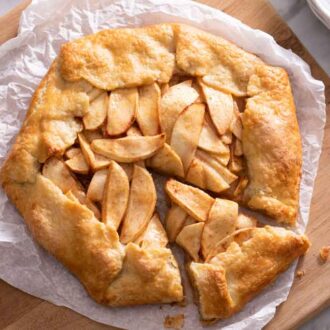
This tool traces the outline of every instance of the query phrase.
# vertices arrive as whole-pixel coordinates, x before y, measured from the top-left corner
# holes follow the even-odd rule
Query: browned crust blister
[[[155,83],[160,84],[149,91],[150,95],[159,95],[172,87],[168,83],[175,72],[198,78],[199,86],[191,86],[196,89],[205,86],[226,95],[227,102],[234,102],[230,95],[247,98],[246,107],[232,133],[222,136],[224,151],[229,140],[239,138],[236,154],[244,154],[247,164],[248,184],[240,201],[251,208],[264,212],[283,224],[294,225],[296,220],[301,169],[301,145],[293,98],[288,77],[284,69],[267,66],[258,58],[223,39],[186,25],[162,24],[136,29],[106,30],[63,45],[60,53],[35,92],[26,118],[6,161],[1,170],[1,183],[6,193],[19,210],[36,240],[78,277],[95,300],[113,306],[183,301],[183,293],[178,266],[170,250],[165,247],[145,247],[132,243],[122,246],[117,231],[111,226],[98,220],[96,213],[73,196],[59,189],[51,180],[41,173],[42,164],[51,157],[62,157],[66,150],[75,143],[77,136],[83,129],[82,119],[88,112],[90,99],[88,93],[94,87],[109,91],[119,88],[131,88]],[[268,240],[275,251],[267,251],[256,267],[274,268],[273,273],[266,273],[264,279],[242,282],[228,282],[227,272],[244,271],[251,250],[247,250],[243,264],[234,269],[226,263],[191,263],[190,272],[200,297],[202,317],[207,319],[227,317],[240,308],[246,301],[288,267],[289,263],[307,249],[306,240],[293,234],[281,235],[268,228],[255,230],[251,243],[262,254],[264,250],[258,244]],[[149,139],[162,139],[163,151],[146,161],[163,171],[162,163],[171,158],[174,175],[181,177],[190,164],[194,163],[208,169],[212,166],[201,156],[193,159],[185,155],[174,127],[170,127],[175,152],[182,154],[182,160],[172,157],[173,151],[164,141],[169,142],[169,136],[160,135]],[[205,111],[200,98],[192,92],[190,106],[202,119]],[[226,190],[237,177],[221,165],[216,165],[228,179],[222,185]],[[94,158],[92,165],[100,171],[110,163],[99,155],[98,164]],[[92,124],[98,127],[106,115],[101,108]],[[240,260],[240,250],[223,255],[230,260]],[[184,127],[193,119],[180,113],[179,124]],[[131,123],[135,116],[142,120],[133,108],[123,123]],[[208,190],[216,178],[211,170],[205,171],[208,176]],[[143,128],[159,134],[161,129],[155,125]],[[210,301],[202,301],[209,291],[216,292],[209,295]],[[101,142],[94,141],[90,146],[100,148]],[[196,151],[197,140],[189,148]],[[254,272],[248,268],[248,276],[254,276]],[[238,129],[242,118],[243,133]],[[109,133],[123,133],[120,128]],[[143,158],[135,160],[144,166]],[[230,288],[231,283],[236,284],[235,290]],[[223,130],[221,123],[215,129]],[[84,154],[92,151],[82,149]],[[220,162],[229,162],[221,157]],[[81,171],[89,171],[84,167]]]

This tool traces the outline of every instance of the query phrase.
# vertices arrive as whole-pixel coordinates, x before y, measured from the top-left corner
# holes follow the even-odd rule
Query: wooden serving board
[[[285,330],[297,327],[329,305],[330,299],[330,291],[328,287],[330,275],[330,262],[321,265],[318,260],[318,251],[322,246],[330,244],[330,206],[328,194],[328,189],[330,181],[330,126],[329,121],[326,126],[323,149],[313,196],[310,219],[307,229],[307,234],[313,244],[309,252],[300,262],[298,268],[306,273],[301,279],[295,279],[287,301],[278,307],[275,317],[265,328],[269,330],[278,329]],[[116,329],[92,321],[64,307],[59,307],[35,297],[29,295],[11,286],[0,280],[0,329],[15,329]],[[323,81],[326,86],[327,113],[330,109],[330,79],[320,67],[281,18],[266,0],[200,0],[200,2],[219,9],[239,19],[253,28],[260,29],[272,35],[280,45],[286,48],[290,48],[307,62],[311,67],[312,73],[315,78]],[[28,4],[30,0],[23,0],[21,4],[0,19],[0,44],[16,35],[20,13]]]

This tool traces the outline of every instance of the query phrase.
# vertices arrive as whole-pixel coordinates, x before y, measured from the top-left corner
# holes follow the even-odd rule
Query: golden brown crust
[[[247,87],[250,76],[254,73],[256,66],[264,63],[258,57],[243,50],[237,46],[222,38],[189,26],[183,25],[176,25],[177,38],[176,55],[176,59],[178,67],[185,72],[194,76],[201,76],[203,81],[210,86],[233,94],[236,96],[247,96]]]
[[[283,222],[294,224],[297,207],[301,160],[301,149],[291,90],[287,76],[278,69],[267,67],[255,56],[220,38],[187,26],[176,24],[164,24],[138,29],[107,30],[66,44],[36,91],[25,120],[0,174],[0,182],[9,197],[17,207],[37,241],[78,277],[95,300],[111,305],[121,305],[181,301],[183,296],[178,267],[169,249],[163,248],[145,250],[133,244],[123,247],[119,242],[117,233],[97,220],[91,211],[76,200],[71,200],[49,180],[40,173],[42,164],[51,156],[62,156],[65,150],[73,144],[82,127],[78,119],[86,114],[89,104],[87,92],[93,86],[109,90],[117,88],[143,85],[155,82],[168,82],[175,69],[196,76],[202,76],[204,83],[237,96],[251,96],[243,120],[243,145],[248,164],[250,183],[245,195],[247,206],[261,210]],[[208,265],[204,271],[211,286],[219,288],[224,300],[231,301],[223,286],[223,272],[218,265]],[[273,138],[271,147],[264,141],[264,132]],[[276,164],[270,164],[267,157],[272,157]],[[214,314],[227,312],[213,311]]]
[[[287,73],[283,69],[266,66],[260,66],[250,80],[248,87],[248,92],[251,97],[247,101],[246,108],[242,116],[243,126],[243,144],[244,154],[247,160],[249,184],[244,193],[244,199],[247,206],[254,209],[260,210],[282,223],[289,225],[294,225],[296,220],[299,200],[299,190],[302,160],[302,149],[294,102]]]
[[[148,250],[144,249],[133,243],[129,243],[126,247],[125,252],[125,258],[121,274],[111,284],[107,290],[102,302],[112,306],[118,306],[137,305],[151,303],[167,303],[175,301],[181,301],[183,298],[183,292],[180,278],[178,275],[178,266],[170,250],[165,248],[153,248]]]
[[[61,68],[61,72],[64,78],[70,81],[77,81],[82,78],[85,79],[98,88],[109,90],[122,87],[130,87],[149,84],[155,81],[162,83],[168,82],[172,75],[175,64],[175,49],[173,29],[168,23],[136,29],[119,29],[105,30],[63,45],[60,54]]]
[[[275,280],[277,276],[288,268],[292,261],[306,252],[309,246],[309,243],[306,237],[298,235],[288,230],[281,228],[266,226],[267,227],[250,229],[251,233],[251,238],[239,244],[235,242],[231,243],[225,252],[220,253],[211,260],[210,263],[201,264],[193,262],[190,266],[190,277],[199,297],[200,311],[202,319],[207,320],[221,319],[229,317],[234,313],[242,309],[247,302],[249,301],[265,287]]]

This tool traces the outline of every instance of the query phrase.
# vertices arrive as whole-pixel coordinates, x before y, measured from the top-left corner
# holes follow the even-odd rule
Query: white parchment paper
[[[0,159],[2,163],[21,125],[30,102],[32,94],[58,52],[62,43],[106,28],[131,27],[164,22],[184,22],[198,27],[231,40],[246,50],[255,53],[268,63],[284,67],[289,73],[294,93],[298,117],[303,143],[303,175],[300,194],[300,211],[298,231],[304,231],[308,218],[311,197],[321,149],[325,119],[324,87],[322,83],[313,79],[306,63],[293,53],[278,46],[272,37],[260,31],[252,29],[220,11],[187,0],[98,0],[34,0],[22,15],[18,37],[7,42],[0,47]],[[103,307],[93,302],[77,280],[60,264],[39,247],[32,239],[18,213],[1,190],[0,195],[0,277],[15,287],[56,304],[66,306],[94,320],[115,326],[130,329],[161,329],[165,315],[185,314],[185,329],[202,329],[196,307],[192,304],[191,293],[187,288],[187,304],[186,308],[174,306],[146,306],[116,309]],[[260,329],[274,316],[276,306],[286,299],[293,279],[295,264],[289,270],[280,276],[278,280],[244,308],[244,310],[228,320],[213,325],[208,329]],[[164,212],[162,200],[160,196],[159,205]]]

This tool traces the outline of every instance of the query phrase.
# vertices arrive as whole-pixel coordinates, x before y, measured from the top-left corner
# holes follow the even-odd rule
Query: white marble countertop
[[[313,56],[326,72],[330,75],[330,32],[316,17],[309,8],[305,0],[270,0],[270,1],[274,7],[286,22]],[[329,307],[299,329],[301,330],[330,330],[330,308]],[[0,16],[4,14],[9,10],[18,4],[22,0],[1,0],[0,5]]]

